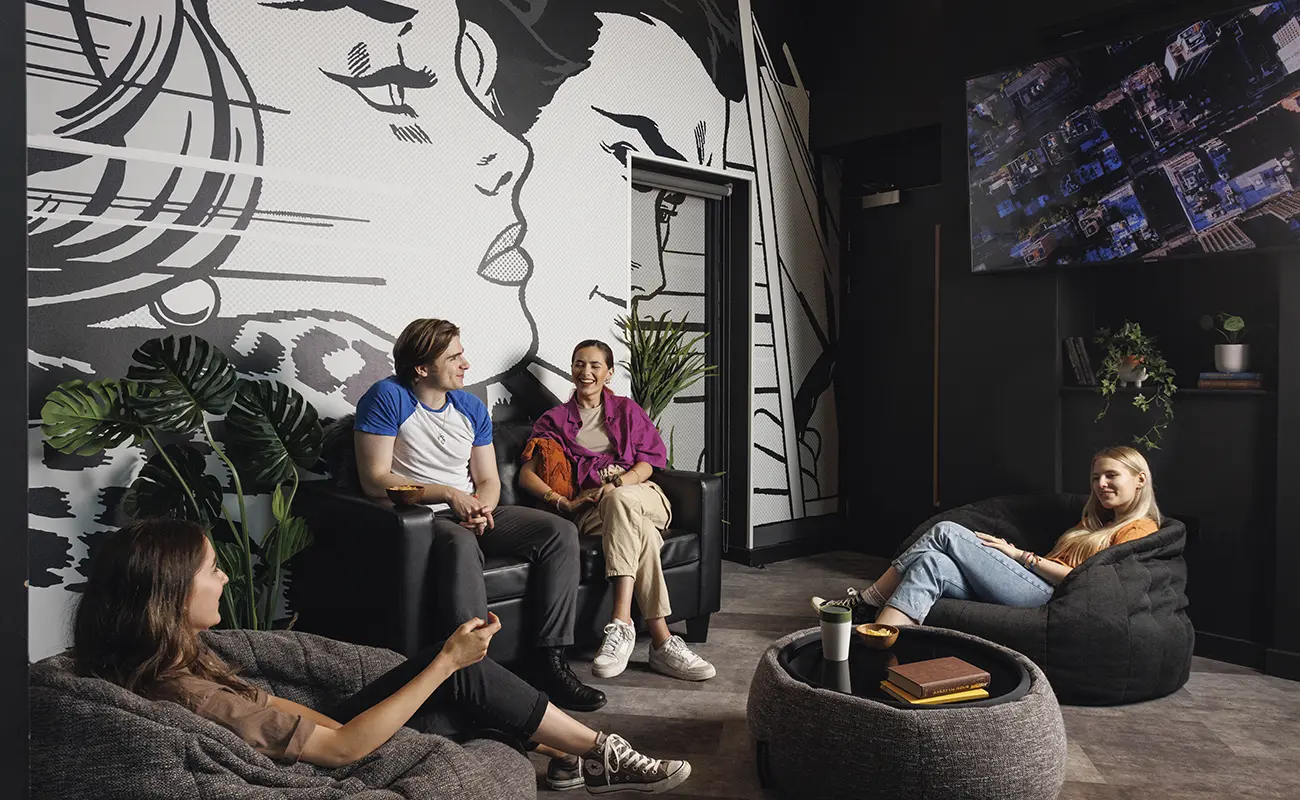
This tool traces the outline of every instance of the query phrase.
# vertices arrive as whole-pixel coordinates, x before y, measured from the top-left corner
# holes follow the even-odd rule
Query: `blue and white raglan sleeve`
[[[358,403],[353,430],[387,436],[397,436],[401,425],[410,414],[402,387],[390,379],[385,379],[374,384],[365,394]]]
[[[477,397],[467,392],[457,392],[458,401],[457,406],[470,419],[474,432],[473,446],[477,447],[487,445],[493,442],[492,422],[486,405]]]

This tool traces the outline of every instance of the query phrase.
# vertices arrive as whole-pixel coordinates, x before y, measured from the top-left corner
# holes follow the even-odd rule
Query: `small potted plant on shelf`
[[[1098,330],[1095,341],[1103,347],[1105,353],[1098,376],[1099,390],[1105,401],[1095,420],[1101,420],[1109,409],[1110,400],[1117,390],[1132,382],[1137,389],[1132,404],[1144,413],[1150,411],[1154,405],[1159,416],[1146,432],[1134,438],[1135,444],[1149,449],[1158,449],[1165,429],[1173,418],[1173,396],[1177,391],[1174,379],[1175,373],[1156,346],[1156,337],[1144,333],[1139,324],[1127,320],[1117,332],[1104,327]],[[1142,392],[1142,384],[1149,380],[1153,388],[1150,394]]]
[[[1214,316],[1203,315],[1200,321],[1201,327],[1208,331],[1212,330],[1220,334],[1226,342],[1216,345],[1214,352],[1215,367],[1217,371],[1227,373],[1246,372],[1249,362],[1249,345],[1242,342],[1246,333],[1246,326],[1241,316],[1221,312]]]

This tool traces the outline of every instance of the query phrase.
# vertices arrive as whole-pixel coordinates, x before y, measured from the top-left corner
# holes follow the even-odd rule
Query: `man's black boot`
[[[573,672],[564,657],[564,647],[548,647],[542,649],[538,665],[534,673],[533,685],[546,693],[550,701],[559,707],[571,711],[588,712],[597,710],[605,705],[607,701],[606,695],[599,690],[582,683]]]

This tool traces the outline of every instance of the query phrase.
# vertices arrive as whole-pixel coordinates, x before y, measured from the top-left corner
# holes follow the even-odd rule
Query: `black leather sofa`
[[[1166,515],[1160,529],[1151,535],[1102,550],[1069,572],[1045,607],[1015,608],[982,602],[943,598],[935,603],[924,624],[972,633],[1023,653],[1042,668],[1061,702],[1076,705],[1114,705],[1150,699],[1173,693],[1188,681],[1194,645],[1194,628],[1187,614],[1187,568],[1183,555],[1188,533],[1182,520]],[[1087,495],[1063,494],[1057,495],[996,497],[948,510],[922,523],[894,554],[896,558],[938,521],[949,520],[973,530],[1003,537],[1018,547],[1045,554],[1060,535],[1080,520]]]
[[[287,593],[290,610],[298,615],[294,628],[360,644],[390,648],[409,657],[434,641],[435,593],[431,581],[431,510],[423,506],[398,508],[389,499],[365,497],[356,476],[350,417],[333,424],[343,430],[327,459],[333,478],[302,483],[293,504],[295,513],[305,518],[315,541],[293,559]],[[685,620],[687,641],[705,642],[711,614],[720,608],[721,576],[721,480],[717,476],[687,471],[657,470],[654,477],[673,505],[671,528],[665,532],[662,559],[673,610],[669,622]],[[484,576],[490,609],[502,619],[502,631],[493,639],[488,655],[508,664],[523,654],[522,637],[527,609],[524,597],[529,571],[529,563],[513,559],[487,557]],[[612,593],[605,577],[601,541],[595,537],[583,537],[576,637],[577,644],[598,642],[611,611]],[[516,488],[519,458],[532,426],[527,423],[494,423],[494,444],[502,485],[501,506],[532,500]]]

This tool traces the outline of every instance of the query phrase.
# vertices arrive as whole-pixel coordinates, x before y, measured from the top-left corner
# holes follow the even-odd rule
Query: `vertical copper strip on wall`
[[[934,281],[933,334],[934,338],[933,355],[932,395],[933,399],[932,412],[932,502],[935,507],[940,506],[939,487],[939,387],[940,321],[940,268],[941,224],[936,222],[934,237]]]

